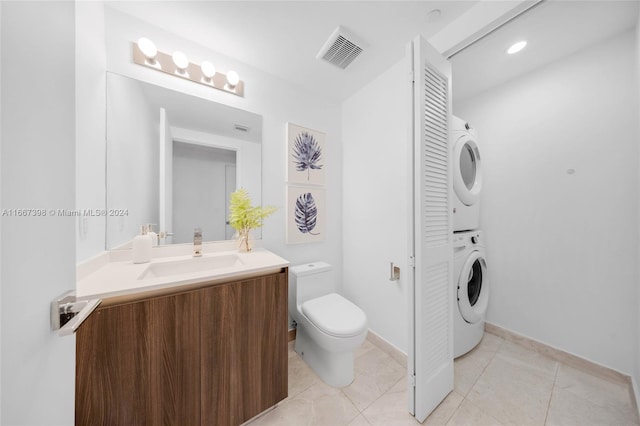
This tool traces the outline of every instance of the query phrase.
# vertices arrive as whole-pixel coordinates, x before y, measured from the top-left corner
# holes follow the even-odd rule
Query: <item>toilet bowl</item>
[[[332,276],[332,266],[324,262],[314,262],[309,264],[294,266],[289,269],[289,306],[290,314],[297,324],[296,333],[295,350],[326,384],[336,387],[348,386],[354,379],[354,352],[365,340],[367,333],[367,319],[365,314],[359,307],[335,292],[335,282]]]

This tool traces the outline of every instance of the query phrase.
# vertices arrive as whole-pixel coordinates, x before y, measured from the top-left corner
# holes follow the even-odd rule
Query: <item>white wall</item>
[[[486,232],[487,256],[491,287],[488,321],[627,374],[633,374],[636,349],[632,331],[637,322],[638,250],[638,114],[635,66],[635,37],[630,32],[598,44],[472,99],[454,105],[454,114],[470,122],[477,130],[483,154],[485,176],[480,226]]]
[[[159,224],[159,154],[160,110],[151,106],[139,84],[133,80],[124,78],[109,79],[107,81],[107,170],[107,205],[109,209],[128,209],[128,215],[107,217],[109,228],[107,236],[107,247],[116,247],[127,243],[140,232],[140,226],[144,224]]]
[[[343,256],[344,260],[343,287],[345,296],[362,308],[367,315],[370,329],[406,353],[408,349],[408,317],[409,283],[407,222],[411,203],[407,187],[409,182],[411,150],[410,137],[410,100],[403,84],[409,85],[409,62],[402,60],[344,102],[342,108],[343,138]],[[401,281],[389,282],[391,261],[401,268]]]
[[[74,2],[2,2],[1,40],[2,44],[1,96],[2,126],[1,179],[2,209],[38,208],[51,209],[74,209],[75,135]],[[71,425],[74,419],[75,337],[59,337],[50,330],[49,302],[75,284],[75,221],[73,217],[59,217],[48,215],[44,217],[2,217],[1,263],[2,267],[1,334],[1,423],[5,425]]]
[[[89,20],[81,27],[86,29],[84,36],[92,37],[90,28],[103,26],[106,37],[106,58],[107,70],[155,84],[240,108],[263,115],[262,184],[262,202],[266,205],[275,205],[282,208],[266,220],[262,233],[264,246],[289,260],[294,264],[321,259],[335,265],[340,278],[342,267],[341,237],[342,233],[341,210],[342,191],[341,186],[342,162],[340,136],[340,107],[332,101],[321,99],[278,78],[218,53],[213,50],[106,7],[104,11],[106,21],[102,22],[93,14],[78,16],[79,20]],[[285,244],[285,165],[286,125],[288,121],[304,126],[326,132],[328,144],[328,159],[327,204],[328,212],[327,239],[320,243],[289,246]],[[160,50],[170,52],[180,49],[187,53],[191,61],[198,63],[206,59],[211,60],[223,72],[234,68],[245,82],[245,97],[241,98],[134,64],[131,58],[131,43],[142,36],[150,37]],[[99,191],[100,179],[95,178],[91,184]],[[87,161],[84,157],[77,161]],[[78,179],[86,178],[79,174]]]

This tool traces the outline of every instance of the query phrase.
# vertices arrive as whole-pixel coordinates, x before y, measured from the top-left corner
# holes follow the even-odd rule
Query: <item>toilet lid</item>
[[[365,313],[357,306],[343,297],[335,293],[330,294],[306,301],[302,305],[302,311],[309,320],[322,331],[330,335],[335,336],[347,337],[354,336],[364,331],[367,322]]]

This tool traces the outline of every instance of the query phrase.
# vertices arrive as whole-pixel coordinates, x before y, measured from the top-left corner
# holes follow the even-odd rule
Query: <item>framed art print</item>
[[[286,244],[294,244],[325,241],[326,213],[326,190],[322,188],[289,185],[287,188],[287,209]]]
[[[299,184],[324,186],[326,182],[326,135],[324,133],[299,126],[291,123],[287,123],[287,181],[291,184]]]

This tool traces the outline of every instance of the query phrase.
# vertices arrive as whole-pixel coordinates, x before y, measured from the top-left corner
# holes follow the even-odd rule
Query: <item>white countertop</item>
[[[104,262],[92,272],[82,275],[76,284],[76,299],[81,300],[133,295],[150,291],[163,290],[209,281],[226,279],[230,281],[244,276],[262,273],[276,272],[280,269],[289,265],[288,261],[267,250],[258,248],[248,253],[243,253],[236,250],[204,253],[202,258],[230,255],[237,255],[240,261],[237,265],[202,271],[185,273],[161,277],[155,277],[140,279],[152,264],[164,263],[192,259],[193,255],[183,255],[157,258],[148,263],[135,264],[130,260]]]

